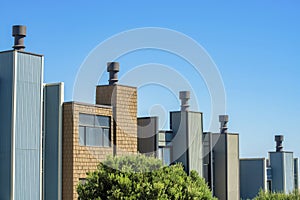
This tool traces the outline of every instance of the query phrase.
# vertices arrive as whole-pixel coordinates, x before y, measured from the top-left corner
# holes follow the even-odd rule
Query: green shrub
[[[256,200],[300,200],[300,194],[298,190],[296,190],[291,193],[287,194],[283,193],[279,193],[265,192],[261,190],[258,195],[258,196],[253,199]]]
[[[191,199],[200,200],[213,200],[211,192],[203,179],[193,170],[189,176],[186,174],[182,166],[178,164],[170,166],[162,166],[161,161],[154,158],[148,157],[141,155],[135,156],[113,157],[108,157],[106,161],[100,163],[96,171],[88,173],[85,183],[79,183],[77,190],[80,199],[85,200],[89,199],[114,200],[118,199],[123,200],[147,200],[151,199],[168,200],[187,200]]]

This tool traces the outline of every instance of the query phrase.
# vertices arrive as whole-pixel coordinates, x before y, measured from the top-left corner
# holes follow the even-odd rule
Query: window
[[[169,147],[159,147],[158,152],[158,158],[162,160],[164,165],[170,165],[171,163],[171,148]]]
[[[100,116],[96,115],[84,114],[80,113],[79,116],[79,144],[82,146],[87,146],[106,147],[110,147],[110,117],[106,116]]]

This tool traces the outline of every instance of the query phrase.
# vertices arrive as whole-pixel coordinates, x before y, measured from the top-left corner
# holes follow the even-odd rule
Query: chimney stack
[[[107,72],[109,72],[109,85],[113,85],[117,84],[118,80],[119,64],[118,62],[108,62],[107,65]]]
[[[26,26],[18,25],[16,25],[12,27],[12,35],[14,38],[14,44],[13,49],[15,50],[24,51],[25,47],[24,42],[24,37],[26,37]]]
[[[229,120],[229,116],[227,115],[221,115],[219,116],[220,128],[220,133],[222,134],[227,133],[228,127],[227,129],[227,124]]]
[[[283,135],[275,135],[276,147],[276,152],[282,152],[283,150],[282,141],[283,143],[284,137]]]
[[[190,98],[190,91],[180,91],[179,93],[179,97],[181,100],[181,111],[189,111],[189,102],[188,102]]]

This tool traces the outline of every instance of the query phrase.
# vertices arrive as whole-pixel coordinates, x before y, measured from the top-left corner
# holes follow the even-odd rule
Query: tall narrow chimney
[[[24,42],[24,37],[26,37],[26,26],[18,25],[16,25],[12,27],[12,35],[14,38],[14,44],[13,49],[15,50],[24,51],[25,47]]]
[[[282,152],[283,150],[282,141],[283,143],[284,137],[283,135],[275,135],[276,147],[276,152]]]
[[[181,111],[189,111],[189,105],[190,107],[188,100],[189,102],[190,96],[190,91],[180,91],[179,93],[179,97],[181,100]]]
[[[227,133],[228,127],[227,129],[227,124],[229,120],[229,116],[227,115],[219,115],[220,129],[220,133],[222,134]]]
[[[118,62],[108,62],[107,65],[107,72],[109,72],[109,85],[112,85],[117,84],[118,80],[119,64]]]

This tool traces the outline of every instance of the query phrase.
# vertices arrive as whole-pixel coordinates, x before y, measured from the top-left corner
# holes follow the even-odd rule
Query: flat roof
[[[110,85],[109,84],[103,85],[98,85],[95,87],[99,87],[112,86],[118,86],[132,88],[137,89],[137,87],[125,85],[120,84],[116,83],[118,84]]]
[[[0,53],[6,53],[15,51],[21,53],[32,55],[44,57],[44,55],[30,52],[23,51],[17,50],[12,50],[14,49],[10,50],[2,51]]]
[[[74,104],[86,106],[96,107],[103,108],[112,109],[112,106],[104,105],[97,104],[93,104],[81,102],[71,101],[67,101],[69,102],[65,102],[62,104]]]

